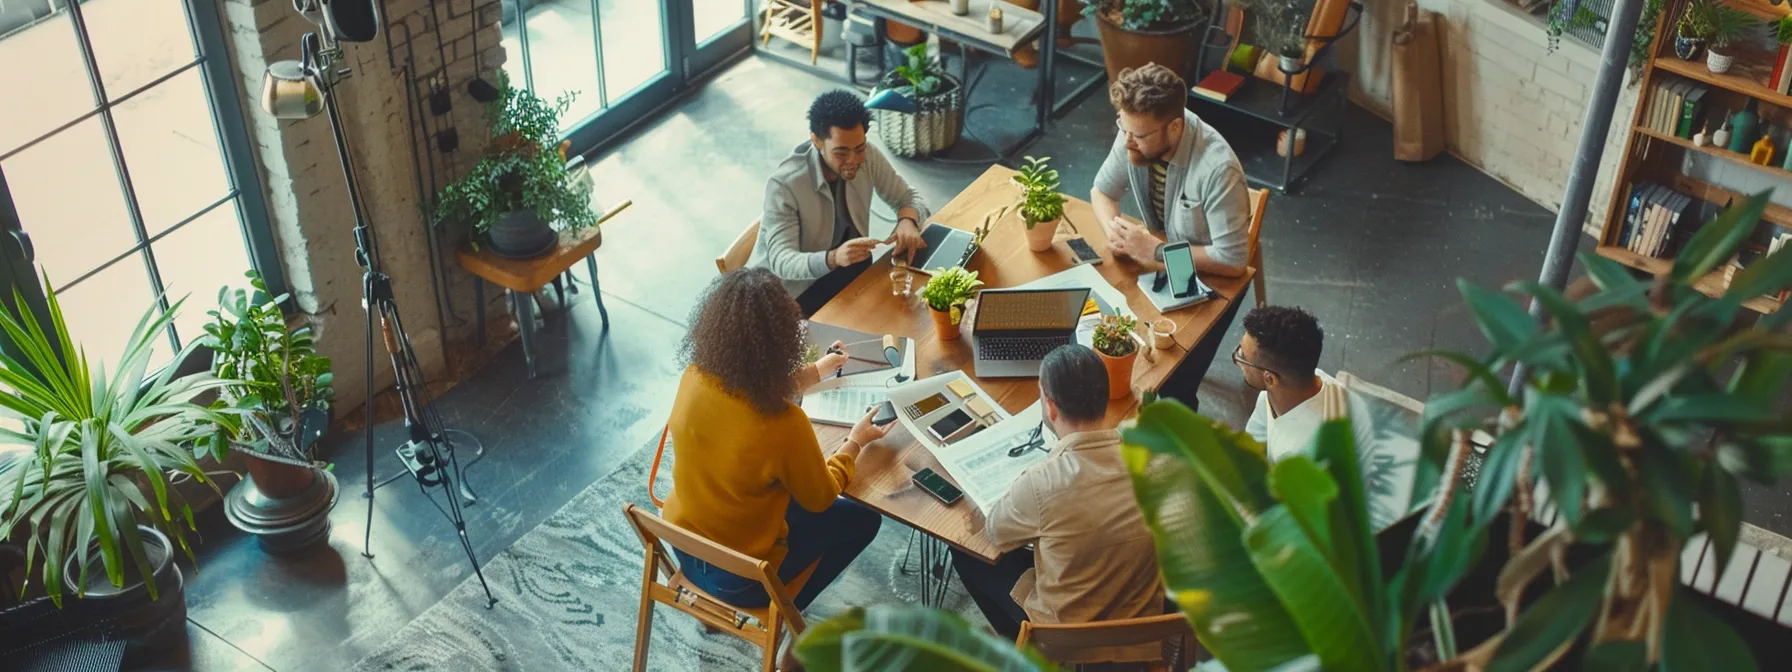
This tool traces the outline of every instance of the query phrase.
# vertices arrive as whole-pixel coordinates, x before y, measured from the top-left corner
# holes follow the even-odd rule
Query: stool
[[[552,282],[556,288],[564,305],[564,291],[561,284],[563,274],[569,274],[572,266],[582,259],[586,262],[593,294],[602,319],[602,330],[607,333],[609,321],[600,290],[594,252],[601,244],[601,231],[594,226],[575,232],[560,232],[560,241],[552,252],[530,259],[513,259],[494,254],[488,249],[476,250],[462,247],[457,256],[462,267],[475,276],[476,313],[478,341],[482,346],[485,339],[485,283],[489,281],[510,292],[510,304],[520,332],[527,374],[531,380],[537,377],[534,348],[536,337],[534,294]]]
[[[879,19],[866,18],[854,12],[849,14],[844,22],[843,38],[847,48],[847,73],[849,81],[854,85],[859,85],[856,73],[859,57],[859,51],[863,48],[871,48],[877,56],[878,73],[873,82],[880,81],[884,74],[886,61],[884,51],[880,46],[883,41],[879,33]]]

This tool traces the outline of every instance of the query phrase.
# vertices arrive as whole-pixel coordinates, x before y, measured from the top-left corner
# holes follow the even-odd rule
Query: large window
[[[0,198],[9,199],[62,303],[71,332],[93,360],[109,362],[117,357],[146,307],[159,300],[166,306],[186,295],[187,301],[167,335],[167,345],[177,349],[200,334],[221,285],[244,286],[243,271],[259,266],[276,288],[283,284],[273,257],[261,191],[254,171],[214,0],[86,0],[74,6],[66,0],[10,0],[0,3],[0,119],[0,171],[5,179]],[[160,349],[157,361],[165,360],[174,350]]]

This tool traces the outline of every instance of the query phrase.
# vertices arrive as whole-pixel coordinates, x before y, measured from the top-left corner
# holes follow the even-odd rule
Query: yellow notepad
[[[947,389],[951,391],[961,399],[969,397],[974,393],[974,389],[968,381],[961,378],[947,384]]]

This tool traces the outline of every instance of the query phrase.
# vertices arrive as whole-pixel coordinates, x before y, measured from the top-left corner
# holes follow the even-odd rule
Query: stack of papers
[[[990,396],[962,372],[957,371],[889,388],[888,396],[898,409],[899,420],[916,440],[928,449],[975,506],[985,511],[1008,492],[1018,474],[1028,466],[1045,459],[1056,437],[1043,426],[1041,405],[1037,402],[1018,414],[1009,414],[998,404],[989,402]],[[949,445],[936,440],[924,429],[961,408],[979,419],[982,429]],[[925,402],[938,395],[946,400],[944,405],[933,407]],[[1011,455],[1012,449],[1029,443],[1034,447]],[[914,406],[931,409],[917,416],[909,411]],[[988,412],[980,416],[979,408]]]

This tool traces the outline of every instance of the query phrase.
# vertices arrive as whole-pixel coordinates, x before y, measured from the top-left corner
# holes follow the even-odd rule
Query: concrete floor
[[[632,198],[635,206],[608,226],[599,264],[612,329],[603,334],[588,291],[547,323],[540,355],[542,378],[527,382],[516,343],[438,402],[446,422],[483,439],[488,456],[469,472],[483,500],[468,511],[470,536],[482,560],[500,551],[655,436],[673,399],[677,349],[690,310],[714,273],[711,260],[758,214],[765,173],[804,137],[807,102],[832,85],[780,64],[749,59],[719,76],[595,163],[598,203]],[[1329,337],[1322,368],[1347,371],[1421,399],[1454,383],[1446,370],[1422,362],[1400,363],[1404,353],[1432,347],[1479,349],[1480,341],[1453,288],[1457,276],[1491,286],[1536,275],[1553,215],[1461,162],[1447,157],[1426,165],[1406,166],[1389,159],[1390,129],[1384,121],[1352,107],[1349,139],[1298,197],[1272,196],[1263,233],[1270,302],[1303,306],[1318,316]],[[404,481],[380,492],[373,527],[373,560],[359,557],[363,526],[361,434],[331,437],[343,488],[330,545],[288,558],[270,557],[209,511],[198,574],[188,582],[191,651],[170,666],[215,669],[327,670],[341,668],[386,644],[386,639],[472,573],[448,523]],[[1099,95],[1072,111],[1026,153],[1054,158],[1071,193],[1086,189],[1111,139],[1113,113]],[[936,207],[970,182],[987,166],[899,161],[900,169]],[[1236,425],[1250,409],[1239,372],[1221,357],[1202,390],[1203,410]],[[389,422],[375,430],[379,474],[400,468],[391,454],[403,430]],[[1750,522],[1777,529],[1781,510],[1751,495]],[[1003,83],[1027,80],[1012,73],[978,93],[978,100],[1026,100]],[[632,637],[632,622],[618,620],[617,637]],[[1242,328],[1235,323],[1222,351],[1229,351]]]

